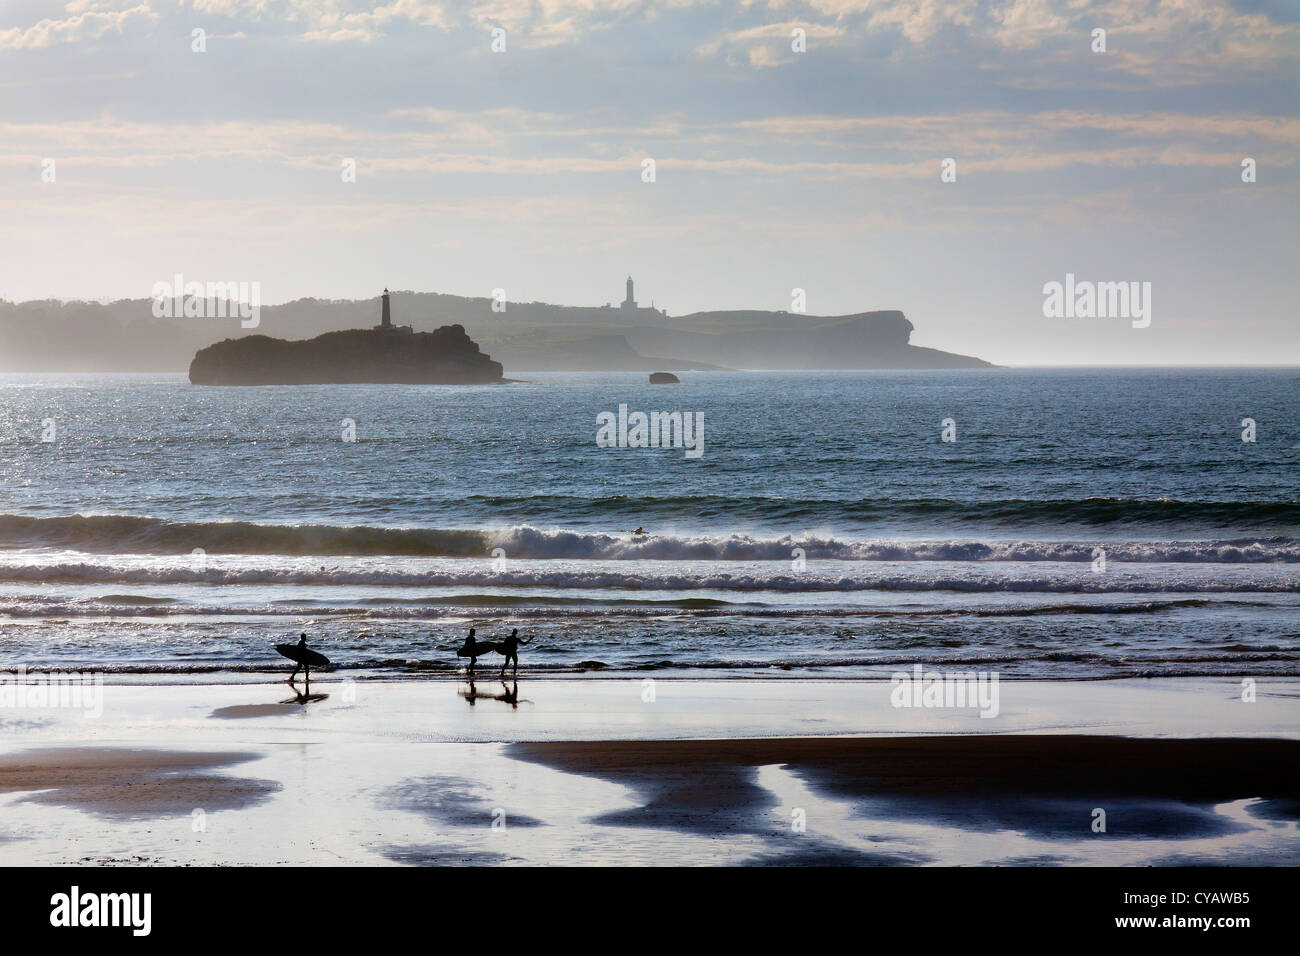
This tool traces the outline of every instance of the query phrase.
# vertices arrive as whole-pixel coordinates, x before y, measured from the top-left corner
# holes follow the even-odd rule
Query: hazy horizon
[[[1300,140],[1300,9],[1277,0],[1064,3],[1050,0],[755,3],[740,7],[678,0],[664,8],[628,0],[549,0],[546,4],[263,0],[19,0],[0,11],[0,98],[6,149],[0,152],[0,299],[138,300],[178,272],[198,281],[258,281],[265,305],[305,298],[370,299],[385,287],[485,298],[501,287],[509,301],[592,307],[621,300],[624,276],[635,276],[638,300],[678,316],[703,310],[790,309],[793,288],[803,289],[815,316],[898,308],[916,325],[912,343],[1022,367],[1300,365],[1296,147]],[[1151,283],[1151,322],[1043,317],[1045,283],[1088,281]],[[1255,160],[1257,182],[1242,182],[1243,159]],[[940,181],[944,159],[955,159],[956,181]],[[655,182],[642,181],[644,159],[655,160]],[[493,29],[504,30],[505,52],[493,52]],[[1095,29],[1105,29],[1105,52],[1093,52]],[[792,50],[794,31],[803,30],[806,51]],[[355,159],[355,183],[341,173]]]

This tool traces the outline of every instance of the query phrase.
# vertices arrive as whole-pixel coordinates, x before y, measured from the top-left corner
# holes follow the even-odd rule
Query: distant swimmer
[[[513,661],[513,668],[512,673],[517,673],[518,663],[518,647],[531,643],[534,638],[523,641],[519,641],[517,628],[514,628],[510,635],[501,641],[496,647],[497,651],[504,657],[500,675],[504,676],[505,667]]]

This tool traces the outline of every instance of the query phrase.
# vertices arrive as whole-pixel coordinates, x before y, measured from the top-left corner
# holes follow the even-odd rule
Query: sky
[[[757,0],[730,3],[687,0],[389,0],[3,0],[0,4],[0,299],[145,299],[160,280],[259,282],[264,305],[304,297],[367,298],[386,288],[582,305],[621,301],[626,274],[635,276],[638,299],[679,315],[711,309],[790,309],[797,288],[814,315],[901,308],[916,326],[911,342],[1010,364],[1300,364],[1300,173],[1300,3],[1289,0]],[[1150,283],[1150,321],[1044,316],[1045,284],[1075,281]]]

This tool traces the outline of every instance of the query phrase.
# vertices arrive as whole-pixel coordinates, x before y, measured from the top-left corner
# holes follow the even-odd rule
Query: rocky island
[[[389,294],[386,289],[382,298],[382,323],[371,329],[354,329],[330,332],[305,340],[292,341],[257,335],[225,340],[199,350],[190,364],[189,379],[192,384],[211,385],[384,384],[481,384],[502,382],[503,366],[483,353],[460,324],[443,326],[431,332],[414,332],[410,326],[392,326],[389,305]]]

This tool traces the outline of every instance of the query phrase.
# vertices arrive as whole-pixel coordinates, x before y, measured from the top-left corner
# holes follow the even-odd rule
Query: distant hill
[[[541,303],[508,303],[504,312],[492,311],[492,299],[396,291],[391,296],[393,318],[422,332],[457,324],[509,373],[533,370],[625,370],[630,371],[710,369],[990,368],[982,359],[908,345],[913,326],[900,311],[879,311],[840,316],[816,316],[775,311],[718,311],[671,317],[650,308],[570,307]],[[108,304],[46,300],[17,304],[0,301],[0,371],[184,371],[197,351],[220,340],[253,335],[302,340],[332,331],[372,328],[379,319],[379,296],[365,300],[302,299],[261,309],[259,326],[244,330],[238,318],[153,318],[151,299],[121,300]]]

